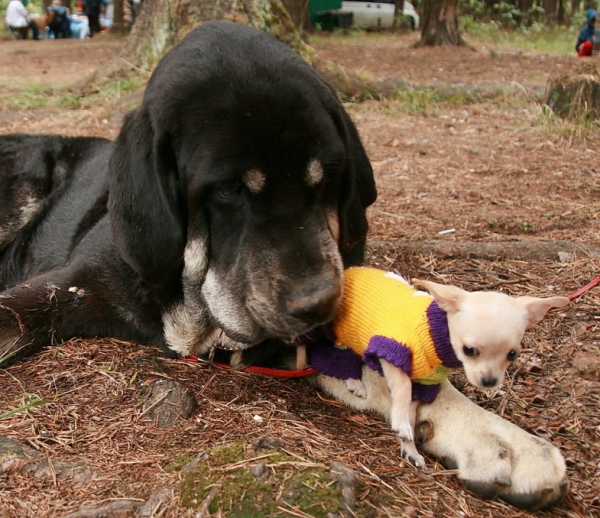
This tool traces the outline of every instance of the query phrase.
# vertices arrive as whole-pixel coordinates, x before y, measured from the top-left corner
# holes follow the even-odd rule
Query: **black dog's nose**
[[[340,298],[341,292],[340,286],[336,284],[332,284],[327,286],[309,294],[303,293],[288,301],[286,305],[288,311],[290,315],[307,323],[313,325],[324,323],[331,320]]]
[[[498,379],[494,377],[483,377],[481,381],[482,385],[487,388],[491,388],[497,385]]]

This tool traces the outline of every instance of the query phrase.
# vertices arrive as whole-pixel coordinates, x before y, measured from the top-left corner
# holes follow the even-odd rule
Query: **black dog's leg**
[[[74,311],[83,294],[76,289],[70,290],[68,284],[61,281],[63,277],[59,272],[51,275],[43,275],[4,291],[0,295],[0,366],[4,367],[33,354],[45,346],[55,343],[55,334],[57,327],[67,311]]]
[[[8,366],[17,361],[33,354],[43,346],[43,342],[39,340],[35,341],[28,336],[26,337],[25,327],[19,313],[8,305],[4,304],[5,300],[0,297],[0,368]]]
[[[166,347],[164,343],[160,309],[149,290],[140,283],[139,279],[106,275],[107,270],[100,267],[87,268],[75,265],[41,275],[0,293],[0,367],[5,367],[35,353],[43,347],[53,345],[72,338],[113,337],[161,347],[167,356],[174,357],[175,353]],[[111,263],[108,267],[115,274],[119,266]],[[140,305],[145,309],[140,313]]]
[[[44,333],[29,333],[28,329],[32,324],[31,320],[37,310],[30,308],[24,311],[23,303],[28,303],[28,299],[14,297],[10,292],[3,293],[0,299],[0,367],[5,367],[15,362],[31,355],[38,351],[42,347],[50,343],[49,337]],[[31,298],[38,299],[37,290],[32,290]]]

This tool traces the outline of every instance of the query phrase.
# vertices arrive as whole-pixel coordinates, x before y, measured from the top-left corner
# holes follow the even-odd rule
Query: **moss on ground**
[[[180,496],[182,504],[188,508],[197,509],[217,485],[219,487],[209,507],[210,513],[220,513],[227,516],[241,518],[290,516],[282,510],[291,506],[317,518],[339,513],[341,509],[340,494],[337,484],[332,481],[328,468],[317,464],[298,462],[298,459],[276,450],[263,450],[257,455],[260,459],[245,459],[243,443],[239,443],[214,448],[206,461],[189,471],[183,469],[180,487]],[[261,463],[265,463],[261,475],[252,474],[250,470]]]

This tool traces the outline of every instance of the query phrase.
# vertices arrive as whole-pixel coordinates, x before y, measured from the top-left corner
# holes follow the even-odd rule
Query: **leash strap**
[[[567,296],[568,300],[573,300],[578,297],[590,290],[592,288],[600,284],[600,276],[598,276],[587,284],[578,290]]]
[[[310,368],[299,370],[287,370],[256,366],[249,366],[238,370],[242,372],[265,375],[267,376],[279,378],[299,378],[309,376],[317,373],[316,369]],[[219,362],[209,362],[196,356],[187,356],[180,359],[183,361],[194,363],[204,363],[208,365],[213,365],[225,369],[231,369],[231,366],[225,363]]]

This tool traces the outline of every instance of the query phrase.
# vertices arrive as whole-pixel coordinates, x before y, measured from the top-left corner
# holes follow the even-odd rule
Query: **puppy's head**
[[[505,371],[509,364],[519,356],[521,348],[521,342],[526,330],[538,323],[552,307],[563,307],[569,302],[569,298],[557,296],[546,298],[541,298],[526,296],[516,298],[499,292],[467,292],[457,287],[438,284],[433,282],[414,279],[414,284],[425,287],[432,295],[442,309],[447,313],[451,344],[458,358],[463,364],[466,376],[470,383],[480,388],[496,388],[502,383]]]

